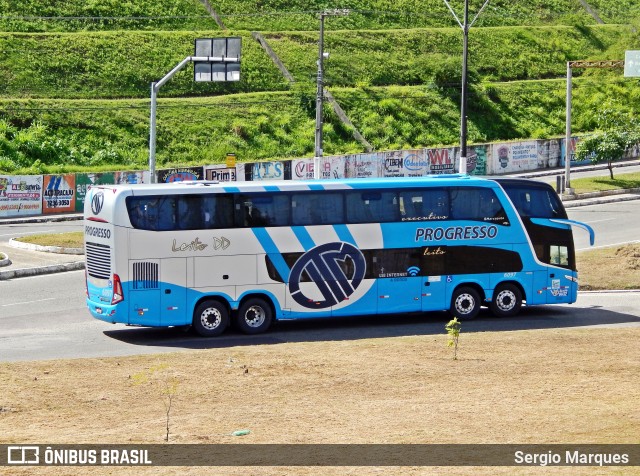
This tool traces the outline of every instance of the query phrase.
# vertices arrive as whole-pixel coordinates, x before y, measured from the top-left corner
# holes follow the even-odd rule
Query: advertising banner
[[[37,215],[42,213],[42,204],[43,176],[12,176],[0,175],[0,217],[11,217]]]
[[[344,156],[345,164],[345,176],[348,178],[371,178],[380,177],[379,162],[378,153],[370,153],[368,154],[357,154]]]
[[[467,147],[467,173],[470,175],[487,175],[487,152],[488,146],[484,145],[473,146]]]
[[[292,159],[292,179],[297,180],[314,179],[314,158],[307,158],[303,159]]]
[[[328,156],[320,158],[320,179],[342,179],[346,177],[346,160],[344,156]]]
[[[114,172],[114,184],[135,184],[150,183],[150,171],[120,171],[118,172]]]
[[[579,137],[571,137],[568,148],[568,152],[570,159],[570,166],[587,165],[591,163],[590,159],[586,159],[582,161],[576,161],[575,156],[576,146],[580,139]],[[566,161],[567,151],[566,138],[561,140],[561,166],[565,167]]]
[[[113,171],[107,173],[83,174],[77,173],[75,178],[76,190],[75,211],[82,212],[84,209],[84,202],[88,186],[93,185],[108,185],[116,183]]]
[[[205,180],[211,181],[226,182],[235,182],[237,175],[236,167],[227,167],[221,164],[222,165],[205,166],[204,168]]]
[[[67,174],[65,175],[43,175],[43,188],[42,211],[45,214],[52,213],[71,212],[75,212],[75,174]]]
[[[189,181],[202,180],[204,176],[203,167],[182,167],[178,168],[164,169],[157,171],[157,183],[167,183],[183,181]]]
[[[538,169],[547,168],[554,168],[558,166],[560,159],[561,143],[561,139],[551,139],[549,140],[538,140]]]
[[[291,161],[287,160],[288,161],[264,162],[249,163],[244,164],[245,176],[245,180],[250,181],[273,180],[291,180]]]
[[[528,171],[535,170],[538,165],[538,146],[537,141],[522,141],[524,142],[501,143],[492,145],[493,168],[495,174],[514,172]]]
[[[381,166],[381,177],[401,177],[424,176],[429,173],[429,164],[425,153],[425,149],[417,149],[415,150],[406,150],[383,152],[378,153]]]
[[[428,173],[433,174],[448,174],[455,173],[456,148],[441,148],[439,149],[426,149],[426,160],[428,168]]]

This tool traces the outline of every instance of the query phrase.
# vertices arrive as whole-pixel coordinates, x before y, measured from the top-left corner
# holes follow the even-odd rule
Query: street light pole
[[[464,1],[464,9],[463,22],[460,21],[457,15],[450,5],[448,0],[443,0],[463,31],[463,48],[462,71],[461,111],[460,146],[461,152],[459,166],[459,173],[467,174],[467,101],[468,79],[468,32],[484,9],[488,4],[490,0],[486,0],[478,12],[470,23],[468,17],[468,0]]]
[[[468,22],[468,0],[465,0],[464,11],[464,18],[462,27],[463,31],[463,49],[462,72],[461,108],[461,122],[460,145],[461,149],[459,167],[459,173],[463,174],[467,174],[467,92],[468,82],[467,78],[468,48],[468,33],[469,29]]]
[[[314,159],[314,179],[320,179],[320,159],[323,155],[323,118],[324,82],[324,59],[328,58],[329,54],[324,52],[324,22],[326,16],[344,16],[349,15],[350,10],[346,9],[336,9],[334,10],[325,10],[319,14],[320,21],[319,42],[317,66],[318,66],[317,77],[316,114],[315,146]]]
[[[314,167],[314,179],[320,179],[320,159],[323,154],[322,146],[323,136],[323,80],[324,58],[324,21],[326,14],[324,11],[320,16],[319,49],[317,64],[318,68],[317,73],[316,117],[315,140]]]

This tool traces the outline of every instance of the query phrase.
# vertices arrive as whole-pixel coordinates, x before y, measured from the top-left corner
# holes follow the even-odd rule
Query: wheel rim
[[[244,320],[248,326],[254,328],[259,327],[265,323],[266,317],[266,312],[262,307],[258,306],[252,306],[247,309],[244,315]]]
[[[200,322],[203,328],[209,330],[213,330],[219,327],[222,321],[222,316],[221,312],[217,309],[213,308],[206,308],[202,313],[200,318]]]
[[[513,310],[516,304],[517,299],[515,295],[512,291],[508,290],[503,290],[499,292],[496,298],[496,305],[500,311],[504,311],[505,312]]]
[[[458,312],[463,315],[470,314],[474,310],[475,306],[475,299],[471,294],[467,293],[463,293],[458,295],[455,301],[455,307]]]

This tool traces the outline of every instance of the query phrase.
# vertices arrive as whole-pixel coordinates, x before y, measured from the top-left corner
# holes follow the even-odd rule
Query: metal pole
[[[565,149],[565,189],[566,193],[571,195],[573,191],[570,186],[570,161],[571,157],[570,153],[571,141],[571,127],[572,93],[572,71],[570,62],[567,62],[567,74],[566,97],[566,126]]]
[[[155,171],[156,167],[156,161],[155,157],[156,147],[156,115],[157,95],[156,82],[151,82],[151,101],[150,124],[149,154],[149,161],[150,183],[156,183],[156,175]]]
[[[316,113],[315,149],[314,168],[314,179],[320,179],[320,159],[323,154],[322,146],[323,136],[323,75],[324,43],[324,22],[325,14],[321,12],[320,19],[319,44],[317,80]]]
[[[469,29],[468,22],[468,0],[465,0],[464,10],[463,31],[463,52],[462,75],[461,108],[461,132],[460,145],[461,149],[459,167],[459,172],[463,174],[467,174],[467,82],[468,42],[468,33]]]

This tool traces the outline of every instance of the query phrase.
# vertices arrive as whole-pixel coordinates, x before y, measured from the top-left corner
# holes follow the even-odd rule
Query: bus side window
[[[435,189],[431,190],[424,190],[422,194],[422,212],[425,219],[432,219],[436,220],[447,219],[449,216],[449,196],[446,190],[442,189]]]
[[[164,231],[171,230],[176,228],[176,205],[174,197],[161,197],[154,201],[155,203],[150,202],[150,204],[154,218],[155,224],[152,224],[150,229],[158,231]]]
[[[200,196],[196,196],[184,195],[186,196],[179,197],[177,201],[178,227],[179,229],[190,230],[203,228],[203,222],[201,213],[202,207],[202,200]]]

